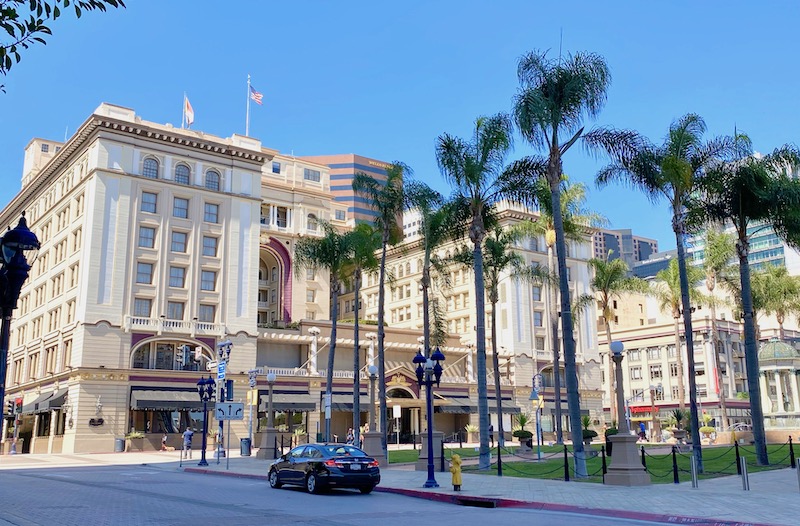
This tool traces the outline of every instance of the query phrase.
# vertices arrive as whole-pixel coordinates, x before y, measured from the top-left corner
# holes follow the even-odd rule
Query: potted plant
[[[606,429],[604,434],[605,436],[605,445],[607,457],[612,455],[613,444],[609,438],[614,435],[618,434],[618,430],[616,421],[612,421],[612,426]]]
[[[525,426],[531,423],[531,418],[529,414],[525,413],[521,413],[515,416],[515,421],[512,432],[512,436],[519,439],[521,446],[525,446],[528,441],[532,439],[533,433],[525,429]]]
[[[584,415],[581,419],[582,429],[582,433],[583,441],[586,446],[590,445],[593,439],[598,436],[598,433],[590,428],[592,425],[592,421],[590,415]]]
[[[467,442],[471,443],[475,443],[479,441],[478,433],[479,429],[477,425],[471,424],[467,424],[464,428],[467,435]]]
[[[132,431],[125,436],[126,440],[126,451],[144,451],[144,445],[145,433],[140,431],[130,430]]]
[[[674,422],[675,426],[672,430],[673,436],[679,442],[683,442],[686,437],[686,430],[682,428],[682,423],[686,418],[687,415],[685,411],[680,409],[674,409],[671,414],[671,418]]]

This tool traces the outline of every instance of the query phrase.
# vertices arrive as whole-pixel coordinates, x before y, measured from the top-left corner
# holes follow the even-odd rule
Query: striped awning
[[[307,393],[273,393],[273,410],[278,411],[311,412],[316,410],[318,402],[317,398]],[[268,394],[261,394],[259,406],[259,411],[264,412],[268,411]]]
[[[44,413],[55,410],[60,409],[64,403],[67,393],[67,389],[60,389],[62,390],[55,391],[40,395],[29,404],[24,404],[22,408],[22,414],[33,414]]]

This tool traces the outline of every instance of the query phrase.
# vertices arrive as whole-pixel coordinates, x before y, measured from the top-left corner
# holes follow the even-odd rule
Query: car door
[[[288,482],[299,484],[303,483],[305,476],[305,470],[306,462],[304,462],[304,451],[307,446],[303,445],[294,448],[288,453],[287,458],[286,477],[283,478]]]

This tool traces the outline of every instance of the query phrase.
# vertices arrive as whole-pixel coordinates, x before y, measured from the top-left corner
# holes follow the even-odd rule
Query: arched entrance
[[[409,443],[414,441],[414,437],[418,435],[420,431],[419,426],[420,410],[418,406],[421,402],[413,395],[415,394],[404,388],[397,387],[387,390],[387,423],[388,441],[396,443]]]
[[[290,311],[291,299],[291,258],[284,246],[276,239],[270,238],[268,243],[262,242],[259,258],[258,285],[258,325],[265,327],[274,326],[280,322],[287,323],[291,321]]]

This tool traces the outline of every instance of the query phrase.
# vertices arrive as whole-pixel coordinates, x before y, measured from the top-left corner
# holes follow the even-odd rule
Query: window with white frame
[[[137,270],[136,283],[145,284],[152,284],[153,268],[153,264],[149,263],[137,262]]]
[[[134,316],[141,317],[150,317],[152,310],[152,300],[148,298],[135,298],[134,303]]]
[[[308,181],[320,182],[321,178],[321,173],[320,171],[307,168],[304,168],[304,179]]]
[[[281,163],[273,160],[272,165],[272,173],[276,174],[280,174],[281,172]]]
[[[203,270],[201,273],[201,290],[208,291],[214,291],[216,287],[216,280],[217,274],[215,271]]]
[[[316,232],[318,228],[318,222],[317,217],[313,214],[308,214],[307,219],[307,225],[306,227],[308,231]]]
[[[210,257],[216,257],[217,253],[218,239],[215,237],[207,236],[203,236],[203,255]]]
[[[149,157],[143,161],[142,174],[145,177],[154,179],[158,179],[159,163],[155,158]]]
[[[140,226],[139,231],[139,239],[138,246],[145,248],[154,248],[155,242],[155,228],[151,227],[144,226]]]
[[[143,212],[156,213],[157,209],[157,194],[149,192],[142,192],[142,196],[140,210]]]
[[[334,215],[335,213],[335,220],[342,221],[346,220],[346,212],[343,210],[335,210]]]
[[[218,191],[220,188],[220,174],[215,170],[207,170],[205,177],[205,187],[208,189]]]
[[[630,367],[630,379],[633,380],[638,380],[642,378],[642,369],[639,365],[635,367]]]
[[[189,199],[183,198],[175,197],[173,203],[173,216],[179,218],[183,218],[185,219],[189,217],[188,210],[189,212]]]
[[[534,326],[538,327],[542,327],[543,325],[543,312],[541,311],[535,311],[533,312],[534,320],[533,318]]]
[[[190,182],[190,170],[188,166],[184,164],[178,164],[175,168],[175,181],[180,184],[188,185]]]
[[[173,230],[171,238],[171,251],[179,253],[185,253],[187,249],[187,241],[188,235],[186,232],[174,231]]]
[[[215,306],[207,304],[200,304],[198,310],[198,321],[202,322],[213,323],[215,320]]]
[[[307,296],[306,300],[309,304],[315,302],[315,291],[313,290],[307,290],[306,295]],[[345,302],[348,303],[349,305],[349,302]]]
[[[219,223],[219,205],[212,203],[204,203],[204,221],[211,223]]]
[[[174,320],[184,320],[184,310],[185,304],[182,302],[169,301],[167,304],[167,319]]]
[[[171,266],[169,270],[169,287],[183,288],[185,284],[185,277],[186,269],[182,267]]]

